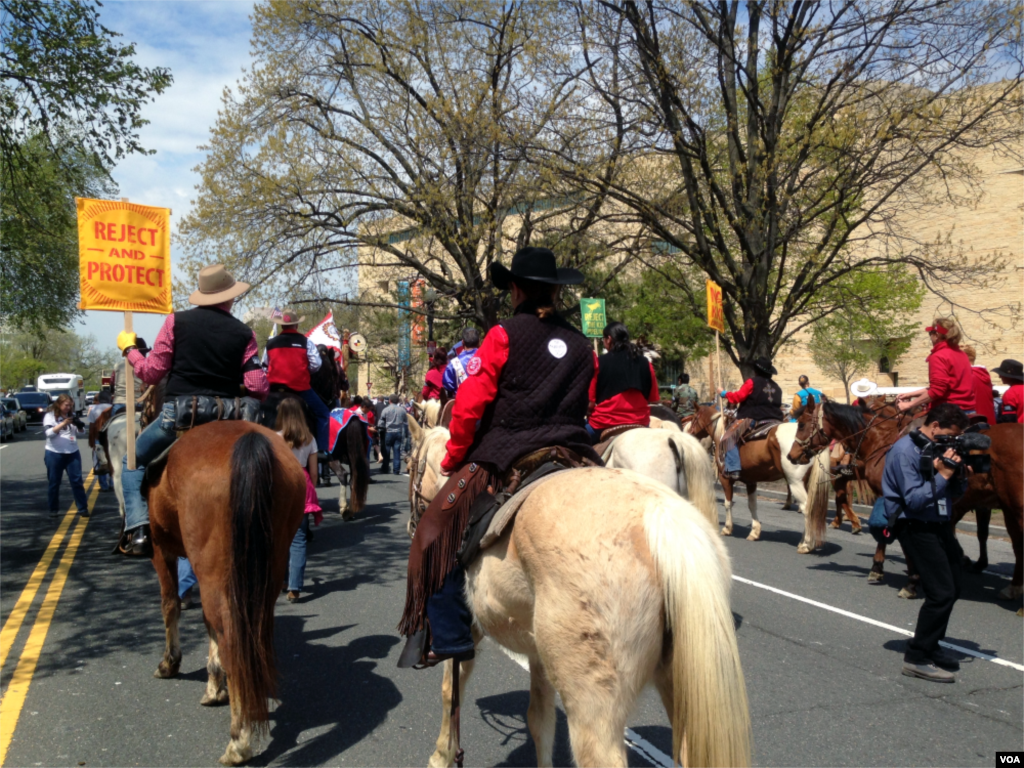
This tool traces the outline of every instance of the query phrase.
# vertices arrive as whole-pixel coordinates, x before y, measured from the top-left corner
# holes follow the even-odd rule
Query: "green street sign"
[[[591,338],[602,338],[604,328],[607,324],[604,299],[597,299],[583,298],[581,301],[581,307],[582,329],[585,336]]]

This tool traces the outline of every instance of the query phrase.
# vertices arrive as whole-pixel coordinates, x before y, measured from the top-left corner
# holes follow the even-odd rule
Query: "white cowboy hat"
[[[850,390],[852,394],[858,397],[865,397],[873,395],[877,393],[877,385],[873,382],[865,378],[863,378],[851,384]]]

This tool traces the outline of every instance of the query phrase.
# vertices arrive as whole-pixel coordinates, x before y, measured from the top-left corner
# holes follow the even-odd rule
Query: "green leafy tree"
[[[51,330],[42,334],[23,331],[9,331],[0,336],[0,386],[13,389],[30,384],[34,385],[39,375],[46,373],[61,372],[76,373],[83,376],[86,388],[99,389],[103,372],[108,373],[122,361],[116,352],[99,349],[94,338],[90,335],[82,336],[70,330]]]
[[[376,280],[425,279],[453,308],[452,316],[489,326],[496,322],[500,298],[486,280],[489,265],[535,239],[557,232],[563,262],[577,265],[591,254],[575,247],[574,234],[594,227],[604,202],[600,190],[579,196],[530,158],[542,147],[562,147],[583,165],[592,142],[576,142],[587,107],[576,86],[576,75],[588,67],[575,46],[573,9],[563,3],[495,3],[485,0],[458,2],[264,0],[253,15],[253,68],[234,93],[227,93],[199,171],[202,178],[194,211],[181,223],[188,257],[199,260],[213,242],[233,269],[260,290],[281,291],[302,285],[322,301],[337,301],[354,266],[373,266]]]
[[[16,194],[3,194],[0,198],[0,279],[4,288],[0,293],[0,323],[15,328],[28,328],[39,334],[45,329],[65,327],[80,314],[77,308],[79,287],[78,238],[75,197],[115,196],[117,189],[104,170],[72,140],[68,140],[55,149],[49,139],[39,133],[26,139],[11,161],[25,168],[16,176],[20,181]]]
[[[847,403],[850,403],[849,386],[855,379],[876,369],[881,359],[885,356],[893,366],[909,348],[917,326],[911,319],[921,305],[925,289],[909,270],[892,268],[884,270],[857,272],[849,281],[834,288],[836,295],[821,300],[842,307],[813,325],[808,347],[817,368],[827,375],[843,383]]]

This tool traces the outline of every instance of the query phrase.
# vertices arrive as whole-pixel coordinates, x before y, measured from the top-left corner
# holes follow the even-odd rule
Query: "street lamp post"
[[[434,341],[433,330],[433,319],[434,303],[437,297],[435,289],[428,286],[424,292],[424,300],[427,310],[428,341]]]

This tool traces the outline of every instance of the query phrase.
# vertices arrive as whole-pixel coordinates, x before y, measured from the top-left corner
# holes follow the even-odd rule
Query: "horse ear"
[[[418,445],[422,439],[423,435],[423,430],[412,414],[407,414],[407,421],[410,431],[411,439],[414,445]]]

